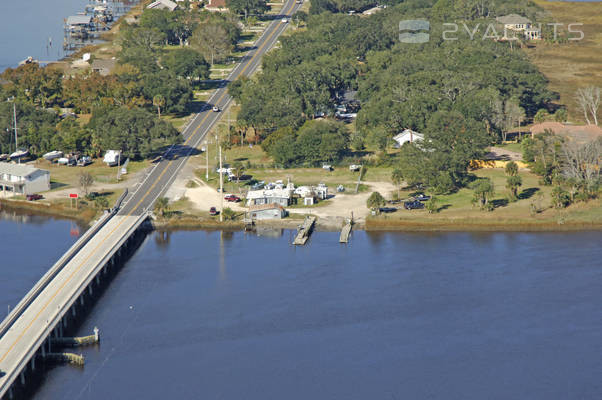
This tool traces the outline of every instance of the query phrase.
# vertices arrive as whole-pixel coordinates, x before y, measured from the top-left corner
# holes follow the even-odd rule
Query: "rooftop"
[[[29,175],[41,169],[39,169],[27,164],[17,164],[2,162],[0,162],[0,174],[7,174],[24,177]]]
[[[69,16],[66,21],[67,25],[89,25],[91,22],[92,18],[91,16],[81,15],[77,15],[75,16]]]
[[[163,9],[165,8],[170,10],[171,11],[175,10],[178,7],[176,3],[172,1],[168,0],[158,0],[153,2],[146,7],[148,9],[155,9],[153,8]]]
[[[495,18],[499,23],[506,24],[527,24],[531,22],[530,20],[522,16],[515,14],[512,14],[504,16]]]

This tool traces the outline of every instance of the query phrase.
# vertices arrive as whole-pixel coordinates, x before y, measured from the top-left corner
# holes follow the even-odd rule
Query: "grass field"
[[[379,216],[371,219],[372,227],[401,225],[405,223],[438,226],[449,226],[457,225],[459,229],[469,225],[512,226],[523,224],[560,224],[569,223],[602,225],[602,201],[598,199],[585,203],[577,203],[565,209],[559,210],[551,208],[551,186],[543,186],[539,184],[539,177],[525,170],[520,173],[524,183],[519,191],[519,200],[515,202],[508,202],[508,191],[505,187],[506,177],[502,169],[482,169],[474,172],[477,176],[490,178],[495,186],[495,194],[492,199],[495,209],[490,212],[481,210],[472,204],[473,193],[471,189],[465,188],[448,195],[436,196],[438,202],[439,212],[430,214],[425,210],[400,210],[394,213]],[[414,191],[400,190],[400,198],[406,198],[412,195]],[[532,203],[541,211],[537,213],[532,213]]]
[[[567,105],[569,113],[569,120],[575,122],[584,122],[583,114],[578,109],[574,96],[576,90],[583,87],[592,86],[602,87],[602,7],[600,3],[594,2],[568,2],[540,0],[533,1],[550,13],[554,21],[565,25],[560,28],[567,32],[567,24],[582,23],[582,27],[574,27],[584,32],[584,39],[579,41],[573,41],[566,44],[558,44],[538,43],[532,48],[526,50],[531,60],[550,81],[550,89],[559,93],[560,97],[558,103]],[[570,36],[577,37],[576,33]]]

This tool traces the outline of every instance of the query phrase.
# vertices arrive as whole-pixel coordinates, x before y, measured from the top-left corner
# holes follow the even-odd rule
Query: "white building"
[[[248,192],[246,197],[247,201],[247,206],[267,204],[276,204],[280,205],[284,207],[290,205],[292,194],[292,190],[285,188],[277,188],[273,189],[252,190]]]
[[[117,166],[120,161],[120,151],[116,150],[108,150],[105,154],[103,161],[105,163],[109,166]]]
[[[281,205],[277,204],[262,204],[260,205],[250,205],[248,213],[249,217],[254,220],[280,219],[284,218],[286,215],[286,210]]]
[[[50,171],[39,169],[29,165],[23,164],[15,164],[0,162],[0,189],[4,195],[7,192],[14,194],[28,195],[50,190]]]
[[[171,11],[174,11],[178,6],[175,2],[168,0],[158,0],[153,2],[146,7],[148,9],[167,9]]]
[[[393,139],[396,143],[395,147],[399,148],[409,141],[411,143],[424,140],[424,135],[409,129],[405,129],[404,131],[393,137]]]

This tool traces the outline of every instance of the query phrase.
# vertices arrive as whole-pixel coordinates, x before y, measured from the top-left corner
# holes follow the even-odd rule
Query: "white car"
[[[284,23],[288,23],[289,22],[287,18],[282,18],[281,22]]]
[[[362,166],[360,165],[356,165],[354,164],[349,166],[349,170],[355,172],[355,171],[359,171],[360,170]]]
[[[216,106],[213,106],[212,109],[213,112],[219,112],[220,110],[220,108]]]
[[[324,169],[330,171],[333,169],[331,165],[325,164],[321,167]]]

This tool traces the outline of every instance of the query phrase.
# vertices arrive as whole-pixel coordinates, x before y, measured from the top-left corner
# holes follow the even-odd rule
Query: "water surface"
[[[305,248],[292,248],[290,231],[270,237],[202,232],[153,233],[117,276],[84,322],[79,333],[86,334],[99,325],[103,338],[99,348],[84,349],[86,368],[59,367],[49,372],[35,399],[311,399],[602,399],[602,264],[602,232],[548,234],[490,233],[401,234],[355,232],[350,246],[339,246],[337,233],[316,233]]]

